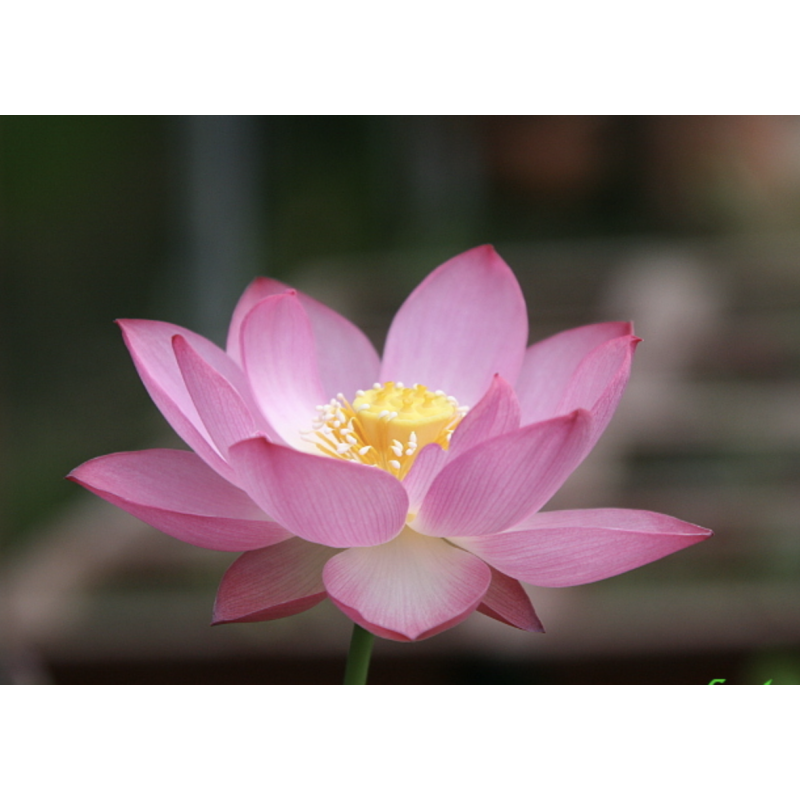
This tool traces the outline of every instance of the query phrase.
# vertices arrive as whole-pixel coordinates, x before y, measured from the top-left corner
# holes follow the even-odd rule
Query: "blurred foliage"
[[[69,495],[69,486],[61,479],[76,462],[109,446],[133,445],[140,435],[132,432],[142,424],[143,396],[112,325],[114,317],[145,316],[155,277],[164,266],[169,227],[169,175],[164,120],[145,117],[5,117],[0,125],[0,299],[2,334],[0,421],[2,429],[6,535],[18,533],[32,520],[46,516],[52,503]]]

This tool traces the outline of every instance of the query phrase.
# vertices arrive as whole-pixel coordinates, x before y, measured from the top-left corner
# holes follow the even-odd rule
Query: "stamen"
[[[312,444],[323,455],[381,468],[389,471],[401,481],[413,464],[418,451],[430,443],[436,443],[447,450],[452,433],[468,410],[467,406],[459,406],[456,399],[442,390],[430,391],[423,385],[416,383],[410,388],[402,382],[375,383],[371,389],[355,391],[352,405],[340,392],[328,404],[316,407],[317,416],[310,421],[311,428],[300,432],[302,441]]]

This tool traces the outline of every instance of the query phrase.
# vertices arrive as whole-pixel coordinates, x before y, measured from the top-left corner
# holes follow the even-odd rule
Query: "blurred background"
[[[181,446],[143,389],[113,320],[126,317],[163,319],[190,327],[221,344],[235,300],[255,275],[278,277],[329,304],[364,328],[379,348],[394,311],[419,280],[442,261],[477,244],[492,242],[518,276],[529,306],[532,342],[571,326],[612,319],[633,319],[642,338],[628,391],[603,440],[548,507],[630,506],[666,513],[716,530],[712,540],[620,577],[580,588],[528,589],[548,634],[529,635],[479,616],[429,640],[411,645],[377,641],[370,682],[393,684],[676,684],[800,682],[800,117],[757,116],[269,117],[0,117],[0,671],[5,682],[93,684],[338,683],[343,671],[351,624],[327,602],[300,616],[269,623],[208,627],[216,585],[234,555],[205,551],[172,540],[63,479],[75,465],[111,451]]]

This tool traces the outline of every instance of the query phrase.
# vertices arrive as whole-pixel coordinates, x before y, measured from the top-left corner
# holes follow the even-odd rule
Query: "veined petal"
[[[309,429],[315,414],[315,406],[326,403],[330,398],[325,398],[321,384],[313,332],[309,318],[292,290],[286,293],[267,297],[255,305],[241,325],[241,345],[245,371],[259,406],[265,417],[288,444],[299,449],[307,449],[300,432]]]
[[[452,460],[462,453],[484,441],[517,429],[520,425],[520,408],[512,386],[499,375],[495,375],[490,388],[477,405],[469,411],[453,433],[448,452],[448,460]]]
[[[231,445],[228,458],[236,471],[238,482],[261,508],[294,534],[308,541],[332,547],[363,547],[381,544],[395,537],[403,527],[408,507],[408,497],[401,483],[389,473],[373,467],[301,452],[268,442],[265,438],[253,438]]]
[[[458,539],[458,545],[474,553],[505,574],[534,585],[549,587],[575,586],[614,576],[651,562],[703,540],[711,535],[711,531],[668,516],[647,511],[620,509],[586,509],[579,510],[544,512],[527,521],[528,527],[524,530],[517,529],[490,536]]]
[[[585,408],[592,412],[592,431],[586,450],[587,454],[595,444],[609,423],[619,403],[630,376],[633,355],[637,345],[641,340],[631,335],[614,339],[596,348],[581,362],[570,381],[563,396],[558,413],[563,414],[575,408]]]
[[[412,523],[414,529],[429,536],[459,537],[491,534],[505,530],[544,505],[563,483],[583,456],[586,441],[591,429],[591,415],[581,409],[569,415],[540,422],[483,442],[450,462],[439,472],[422,503],[419,514]]]
[[[308,315],[313,330],[321,383],[327,400],[340,393],[351,399],[357,390],[371,386],[378,378],[380,363],[378,355],[370,341],[360,329],[348,320],[322,303],[297,290],[297,298]],[[241,298],[234,312],[229,330],[227,346],[228,353],[237,363],[242,364],[240,332],[242,323],[251,309],[266,297],[286,293],[291,288],[276,279],[258,278],[252,282]]]
[[[515,385],[515,390],[522,409],[522,425],[556,416],[578,407],[591,409],[591,405],[580,405],[565,409],[562,402],[579,365],[597,348],[614,339],[633,335],[631,323],[612,322],[583,326],[562,332],[534,344],[527,349],[521,371]]]
[[[211,624],[266,621],[294,615],[313,607],[327,596],[322,580],[322,569],[329,558],[336,554],[336,550],[307,542],[295,536],[278,544],[246,553],[235,561],[224,574],[217,595]]]
[[[418,454],[411,468],[402,483],[409,497],[409,509],[410,513],[416,513],[430,486],[436,476],[446,463],[448,458],[448,451],[443,450],[438,444],[432,443],[425,446]]]
[[[198,414],[217,449],[226,458],[229,445],[253,436],[263,430],[274,440],[278,437],[256,409],[251,409],[232,384],[198,355],[184,337],[177,335],[173,338],[173,349],[186,386]]]
[[[450,260],[436,269],[414,290],[396,314],[388,334],[381,370],[381,381],[401,381],[409,385],[420,383],[434,390],[442,390],[457,397],[459,402],[470,406],[478,402],[488,389],[494,374],[499,374],[512,384],[516,381],[523,360],[528,331],[526,305],[515,276],[493,248],[487,245],[470,250]]]
[[[227,353],[241,368],[244,364],[241,343],[241,330],[243,322],[252,309],[262,300],[269,296],[284,294],[292,288],[274,279],[263,277],[258,277],[251,282],[243,293],[234,309],[228,331],[226,346]]]
[[[195,453],[166,449],[154,449],[145,451],[117,453],[89,460],[71,472],[68,478],[154,527],[180,540],[208,549],[231,551],[253,550],[287,539],[291,534],[268,516],[243,492],[226,481],[210,468]]]
[[[125,341],[141,379],[154,402],[172,427],[192,449],[225,478],[230,478],[232,473],[213,441],[198,412],[186,386],[172,347],[172,338],[176,335],[183,337],[201,357],[243,394],[248,394],[243,374],[221,349],[205,338],[177,325],[150,320],[118,320]]]
[[[492,581],[489,589],[477,611],[506,624],[530,632],[544,632],[544,628],[537,615],[527,594],[518,581],[491,567]]]
[[[479,559],[441,540],[421,536],[406,528],[396,539],[379,547],[350,549],[330,558],[323,571],[323,580],[331,600],[356,623],[382,637],[400,641],[412,641],[426,638],[455,625],[475,610],[488,590],[491,580],[490,568]]]

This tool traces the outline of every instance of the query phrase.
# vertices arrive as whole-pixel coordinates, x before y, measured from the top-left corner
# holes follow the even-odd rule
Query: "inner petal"
[[[444,450],[448,448],[451,435],[468,410],[467,406],[460,406],[455,398],[440,390],[432,391],[417,383],[408,388],[403,383],[390,381],[382,384],[377,383],[367,390],[359,390],[351,403],[341,394],[323,406],[317,406],[318,415],[312,423],[312,430],[303,432],[304,440],[312,444],[325,455],[379,467],[402,479],[407,473],[420,449],[431,443],[438,443]]]

